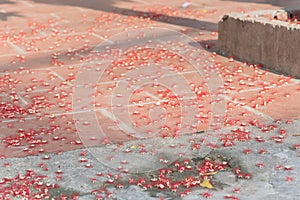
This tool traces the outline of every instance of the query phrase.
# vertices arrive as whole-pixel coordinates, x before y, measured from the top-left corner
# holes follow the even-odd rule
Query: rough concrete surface
[[[278,124],[278,127],[267,133],[262,132],[260,128],[254,127],[246,127],[251,133],[252,140],[248,142],[238,142],[235,146],[229,147],[221,147],[215,150],[205,151],[193,151],[189,148],[186,148],[186,158],[205,157],[209,155],[218,155],[226,157],[233,166],[238,166],[244,171],[251,174],[251,179],[238,179],[232,171],[221,171],[214,176],[213,181],[216,186],[213,190],[201,188],[192,189],[189,195],[180,197],[171,192],[152,190],[145,190],[134,185],[124,184],[124,187],[119,189],[112,187],[107,189],[112,193],[111,197],[106,199],[156,199],[160,198],[169,199],[183,199],[187,200],[206,199],[201,195],[206,192],[213,194],[212,199],[220,199],[224,198],[233,199],[233,197],[245,200],[259,199],[257,200],[270,199],[279,200],[283,199],[290,200],[295,200],[300,198],[300,182],[298,175],[300,172],[300,163],[299,154],[294,147],[297,130],[300,130],[300,121],[296,121],[292,124]],[[93,167],[89,168],[86,167],[86,162],[82,163],[78,161],[78,155],[84,150],[81,149],[67,152],[63,152],[59,155],[52,153],[46,155],[52,158],[49,160],[44,160],[45,155],[34,156],[21,158],[8,158],[0,160],[1,167],[6,163],[10,163],[10,167],[3,168],[0,173],[0,177],[14,178],[18,173],[23,174],[26,170],[31,169],[37,174],[42,173],[47,176],[46,183],[54,184],[59,183],[60,187],[58,190],[74,192],[78,193],[81,200],[93,199],[95,196],[87,192],[101,187],[109,178],[105,176],[98,176],[96,181],[91,183],[90,179],[100,172],[104,174],[117,173],[115,170],[104,165],[92,156],[89,149],[84,149],[87,153],[85,157]],[[282,128],[288,132],[284,143],[277,143],[273,141],[267,141],[267,139],[277,135]],[[174,143],[181,142],[186,143],[191,139],[204,137],[201,135],[188,136],[180,136]],[[122,174],[122,179],[127,180],[131,177],[143,177],[144,173],[136,174]],[[63,171],[62,180],[57,181],[54,172],[58,170]],[[48,167],[48,171],[44,171],[38,164],[43,163]],[[266,139],[266,142],[258,142],[254,139],[258,137]],[[219,130],[219,133],[226,132],[231,129],[226,128]],[[108,147],[96,147],[100,151]],[[248,154],[243,151],[247,149],[251,149]],[[288,177],[293,177],[293,180],[287,180]],[[258,167],[257,163],[262,163],[263,165]],[[133,141],[128,145],[134,145]],[[265,153],[259,153],[262,149]],[[152,165],[149,161],[146,165]],[[116,146],[113,144],[108,146]],[[220,145],[218,141],[216,144]],[[159,140],[165,140],[161,138]]]

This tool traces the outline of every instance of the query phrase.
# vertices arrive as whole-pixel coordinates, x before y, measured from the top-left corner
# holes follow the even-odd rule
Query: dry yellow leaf
[[[210,172],[208,173],[204,174],[206,175],[214,175],[218,173],[219,172]]]
[[[211,189],[214,188],[213,186],[208,179],[206,179],[204,180],[200,183],[201,188],[202,187]]]

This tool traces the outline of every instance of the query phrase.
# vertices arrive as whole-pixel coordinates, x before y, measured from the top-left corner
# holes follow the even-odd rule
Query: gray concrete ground
[[[184,199],[188,200],[199,199],[206,199],[201,195],[205,192],[212,194],[211,199],[234,199],[234,197],[245,200],[259,199],[271,199],[278,200],[282,199],[293,200],[300,199],[300,181],[299,177],[300,171],[300,165],[299,152],[296,151],[295,141],[299,141],[297,132],[300,128],[300,121],[295,121],[291,124],[276,124],[279,126],[267,133],[263,132],[258,127],[246,127],[251,133],[252,140],[246,143],[238,142],[235,146],[229,147],[221,147],[215,150],[210,150],[203,148],[198,151],[194,151],[189,147],[184,148],[185,155],[183,156],[185,159],[200,158],[216,155],[226,157],[230,163],[232,167],[237,166],[244,171],[251,174],[251,179],[238,179],[232,171],[228,170],[220,172],[213,176],[214,189],[206,189],[199,187],[192,188],[190,194],[180,197],[171,192],[150,190],[145,190],[137,186],[125,183],[123,188],[106,187],[112,194],[108,199],[157,199],[162,197],[165,199]],[[25,173],[26,170],[31,169],[37,174],[42,174],[48,177],[43,182],[50,184],[59,183],[60,187],[56,192],[58,193],[79,193],[79,199],[85,200],[96,198],[89,192],[102,187],[110,178],[108,174],[118,174],[117,170],[118,166],[116,163],[108,167],[97,160],[95,153],[104,152],[108,149],[116,147],[115,144],[105,146],[86,149],[80,149],[73,151],[63,152],[59,155],[53,153],[43,155],[19,158],[9,158],[0,160],[0,165],[8,167],[3,167],[0,173],[0,177],[14,178],[19,173]],[[122,180],[127,181],[131,177],[143,177],[148,171],[143,170],[144,164],[149,165],[154,168],[158,166],[156,162],[134,163],[133,165],[140,168],[141,173],[122,173]],[[203,134],[182,136],[172,141],[171,144],[187,143],[192,139],[199,139],[203,137]],[[280,129],[287,130],[286,138],[284,143],[279,143],[269,140],[270,137],[277,136]],[[132,140],[130,143],[124,143],[124,146],[128,146],[139,145]],[[171,148],[167,148],[164,153],[172,155],[173,153]],[[129,163],[134,161],[134,156],[129,156],[126,158]],[[256,137],[266,138],[266,142],[258,142]],[[41,163],[48,167],[48,172],[41,167]],[[230,129],[222,128],[219,133],[226,132]],[[57,175],[61,173],[62,180],[57,181]],[[85,160],[79,161],[80,153]],[[94,181],[90,181],[93,177],[97,177]],[[155,139],[164,142],[162,138]],[[99,176],[100,171],[104,176]],[[148,159],[146,153],[144,159]],[[263,165],[258,166],[259,162]],[[83,155],[85,151],[87,155]],[[154,142],[147,140],[150,143]],[[244,152],[248,149],[247,153]]]

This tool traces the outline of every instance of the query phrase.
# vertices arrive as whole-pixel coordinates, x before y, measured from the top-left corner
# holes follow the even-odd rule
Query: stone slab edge
[[[228,56],[234,56],[236,59],[249,62],[255,64],[262,64],[264,67],[282,74],[289,75],[300,78],[300,61],[299,57],[300,53],[300,25],[294,24],[284,21],[268,19],[264,16],[275,16],[279,13],[288,15],[294,11],[274,10],[262,10],[242,14],[240,13],[231,13],[223,16],[222,20],[218,23],[219,31],[218,46],[220,54]]]

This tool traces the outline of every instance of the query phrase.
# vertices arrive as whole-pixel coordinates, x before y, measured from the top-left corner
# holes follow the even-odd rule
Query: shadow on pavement
[[[202,26],[204,26],[211,30],[217,28],[217,25],[214,23],[202,21],[195,19],[186,18],[182,17],[172,16],[154,12],[150,12],[138,11],[124,8],[120,8],[113,6],[117,1],[115,0],[88,0],[90,1],[84,0],[61,1],[57,0],[32,0],[36,3],[40,3],[54,5],[68,6],[72,6],[76,7],[96,10],[115,13],[128,16],[133,16],[145,18],[149,18],[152,20],[170,24],[188,27],[193,28],[199,28]],[[129,1],[131,0],[127,0],[127,2]],[[125,0],[120,0],[123,1]]]
[[[9,17],[14,17],[12,16],[20,17],[22,16],[16,13],[18,12],[6,12],[0,11],[0,20],[3,21],[7,21]],[[8,0],[0,0],[0,5],[5,4],[15,4],[15,2]]]
[[[204,26],[208,28],[207,30],[212,30],[217,28],[217,25],[214,23],[202,21],[200,21],[196,19],[184,18],[185,17],[170,16],[159,13],[154,12],[150,12],[136,11],[128,9],[120,8],[114,8],[112,12],[124,15],[131,16],[136,16],[144,18],[149,18],[154,21],[157,21],[170,24],[182,26],[199,29],[200,27]]]
[[[3,21],[7,21],[9,17],[13,17],[13,16],[17,17],[21,17],[22,16],[16,13],[18,12],[0,12],[0,20]]]
[[[14,4],[16,3],[9,0],[0,0],[0,4]]]

